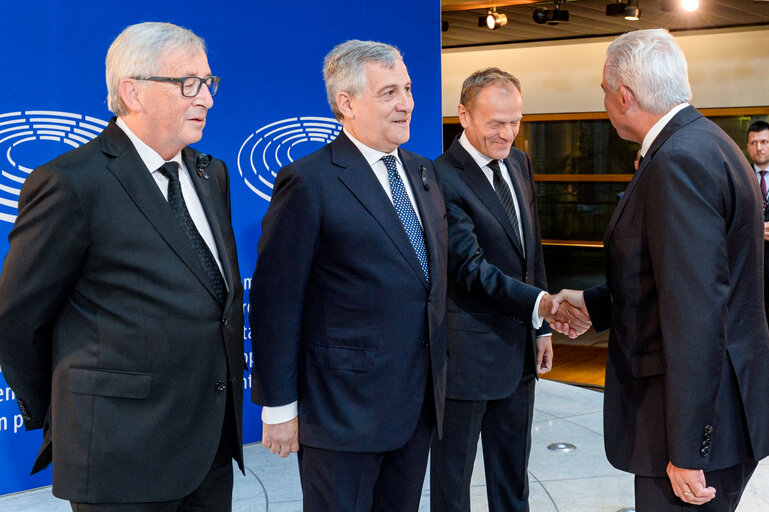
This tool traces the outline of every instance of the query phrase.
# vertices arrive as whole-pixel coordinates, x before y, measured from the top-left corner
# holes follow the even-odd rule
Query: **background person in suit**
[[[747,152],[753,162],[753,166],[762,196],[762,211],[764,223],[764,294],[765,308],[769,317],[769,301],[767,295],[769,288],[769,208],[767,208],[769,196],[769,123],[760,120],[755,122],[749,127],[747,135]]]
[[[588,310],[596,330],[611,328],[606,376],[604,415],[606,455],[615,467],[635,474],[636,508],[639,512],[680,510],[688,504],[701,505],[700,511],[733,511],[758,460],[769,453],[769,414],[766,407],[769,383],[764,364],[769,357],[769,336],[763,304],[761,199],[755,176],[739,148],[724,132],[687,103],[691,96],[684,54],[668,32],[660,29],[632,32],[619,37],[608,48],[603,78],[604,102],[610,120],[622,138],[641,143],[643,158],[606,230],[607,283],[584,292],[565,292],[569,301]]]
[[[434,435],[431,456],[431,511],[470,511],[470,481],[479,438],[482,434],[489,511],[528,511],[528,482],[527,471],[536,374],[550,371],[553,357],[550,326],[542,320],[553,310],[553,298],[543,290],[547,288],[536,204],[536,190],[528,155],[512,146],[522,118],[522,99],[519,79],[495,67],[474,72],[463,83],[458,113],[463,132],[435,162],[446,202],[449,235],[448,334],[448,367],[446,401],[442,440]]]
[[[264,406],[263,444],[283,457],[299,448],[299,464],[305,511],[416,511],[419,505],[432,427],[441,423],[445,390],[446,322],[445,314],[447,233],[444,203],[432,162],[398,147],[409,140],[409,124],[414,104],[408,72],[398,49],[382,43],[351,40],[336,46],[325,58],[324,75],[330,107],[345,129],[331,144],[279,171],[270,205],[263,220],[256,267],[252,278],[250,322],[254,349],[253,401]]]
[[[44,428],[44,442],[33,471],[46,467],[53,459],[53,494],[71,501],[73,511],[230,511],[233,456],[242,467],[241,428],[243,349],[242,334],[242,290],[230,217],[228,171],[223,163],[186,146],[200,139],[219,79],[211,76],[203,41],[190,31],[167,23],[144,23],[127,27],[111,45],[106,61],[110,108],[117,116],[96,139],[34,170],[22,188],[17,218],[0,278],[0,359],[4,375],[16,394],[27,428]]]

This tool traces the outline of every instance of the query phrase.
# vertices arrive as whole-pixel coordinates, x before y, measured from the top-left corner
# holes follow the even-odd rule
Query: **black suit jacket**
[[[447,397],[460,400],[489,400],[507,397],[516,389],[526,363],[533,370],[535,364],[534,335],[531,319],[537,297],[543,289],[547,289],[536,202],[536,191],[530,162],[526,154],[514,148],[505,161],[519,206],[525,253],[513,232],[513,228],[491,184],[471,156],[455,138],[449,149],[435,161],[446,203],[449,234],[449,264],[448,305],[449,335]],[[527,344],[532,345],[529,362],[525,360]],[[547,323],[541,327],[541,334],[550,333]]]
[[[428,378],[432,378],[433,402],[441,425],[445,388],[446,332],[446,224],[444,203],[432,163],[410,151],[399,151],[423,223],[431,278],[428,285],[408,237],[390,201],[365,158],[343,132],[331,144],[279,170],[271,203],[263,220],[257,263],[251,284],[249,316],[254,349],[253,400],[260,405],[277,406],[299,400],[300,443],[318,448],[355,452],[382,452],[400,448],[413,434],[423,404]],[[428,187],[420,178],[421,168]]]
[[[242,290],[229,211],[229,177],[223,162],[213,159],[204,171],[209,178],[191,175],[214,236],[229,291],[224,307],[218,303],[206,273],[159,189],[126,134],[112,121],[96,139],[36,169],[26,180],[19,200],[19,216],[10,235],[10,246],[0,277],[0,360],[5,377],[17,396],[28,428],[45,428],[45,441],[34,470],[45,468],[53,458],[53,493],[60,498],[82,502],[119,502],[164,501],[180,498],[194,490],[208,472],[221,437],[226,401],[231,400],[237,432],[228,433],[241,466],[242,349]],[[182,158],[193,174],[197,167],[199,152],[185,147]]]
[[[605,390],[605,441],[608,460],[616,467],[639,475],[665,477],[668,460],[679,467],[710,471],[729,467],[754,456],[757,460],[769,454],[769,410],[766,406],[769,384],[765,361],[769,360],[769,339],[763,302],[761,201],[754,175],[741,151],[728,136],[691,106],[675,114],[652,144],[617,208],[606,231],[607,283],[584,293],[595,329],[611,328]]]

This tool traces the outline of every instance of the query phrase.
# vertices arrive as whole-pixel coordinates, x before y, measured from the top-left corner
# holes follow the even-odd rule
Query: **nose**
[[[514,139],[515,135],[515,131],[512,125],[506,124],[500,129],[499,135],[501,139],[508,141]]]
[[[194,104],[205,107],[206,109],[210,109],[213,105],[213,98],[207,85],[202,84],[198,93],[194,99]]]
[[[413,97],[410,92],[403,91],[398,94],[398,100],[396,104],[396,108],[398,111],[410,113],[414,107],[414,102]]]

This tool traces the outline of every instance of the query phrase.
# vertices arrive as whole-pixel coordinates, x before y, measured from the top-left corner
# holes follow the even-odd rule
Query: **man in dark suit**
[[[749,127],[747,135],[747,151],[753,163],[753,167],[762,196],[762,208],[764,224],[764,296],[765,306],[769,317],[769,301],[766,294],[769,290],[769,208],[767,207],[769,198],[769,123],[760,120],[755,122]]]
[[[597,330],[611,327],[605,389],[604,429],[607,458],[615,467],[635,474],[636,508],[639,512],[681,510],[691,503],[706,511],[734,511],[757,461],[769,453],[769,414],[765,403],[769,392],[769,376],[764,368],[769,357],[769,337],[763,305],[761,197],[752,171],[738,146],[721,130],[687,103],[691,97],[684,54],[669,33],[661,29],[632,32],[619,37],[609,46],[603,77],[604,103],[611,122],[622,138],[641,143],[642,160],[606,230],[607,283],[583,292],[565,292],[569,301],[587,309]]]
[[[117,116],[96,139],[34,170],[22,188],[18,215],[0,278],[0,357],[4,376],[15,392],[28,429],[44,428],[44,442],[33,471],[53,463],[53,493],[80,511],[231,511],[232,457],[242,466],[241,427],[243,351],[242,342],[242,290],[230,217],[228,172],[224,164],[187,146],[200,139],[219,79],[211,76],[203,41],[188,30],[166,23],[144,23],[127,27],[110,47],[106,60],[110,108]]]
[[[551,315],[553,299],[543,290],[547,288],[536,204],[536,190],[528,155],[512,146],[522,118],[522,100],[519,79],[497,68],[488,68],[472,74],[464,81],[457,113],[464,132],[454,140],[450,148],[435,161],[446,203],[449,235],[448,336],[448,367],[446,401],[442,440],[434,435],[431,454],[431,511],[470,512],[470,482],[479,436],[482,436],[489,511],[528,511],[528,480],[527,471],[536,374],[550,371],[553,357],[549,325],[542,319]]]
[[[387,44],[350,40],[335,47],[325,58],[324,75],[330,107],[345,129],[331,144],[279,171],[263,226],[250,295],[250,316],[255,358],[253,400],[263,406],[263,444],[283,457],[299,448],[299,464],[305,511],[416,511],[419,505],[432,428],[442,420],[445,385],[446,337],[446,255],[447,233],[444,203],[432,162],[398,147],[408,141],[413,100],[409,75],[398,50]]]

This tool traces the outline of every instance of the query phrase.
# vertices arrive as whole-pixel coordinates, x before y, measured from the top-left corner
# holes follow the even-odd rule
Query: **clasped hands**
[[[545,294],[539,304],[539,315],[546,319],[554,331],[567,335],[573,339],[587,331],[591,325],[590,317],[586,307],[582,291],[564,289],[556,295]]]

